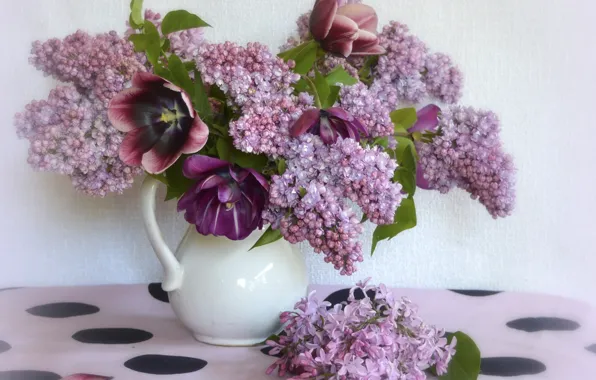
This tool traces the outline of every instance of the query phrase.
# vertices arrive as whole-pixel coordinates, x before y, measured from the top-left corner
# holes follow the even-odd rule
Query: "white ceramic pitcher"
[[[304,259],[298,250],[283,239],[271,244],[249,250],[264,232],[257,230],[244,240],[233,241],[223,237],[206,236],[199,234],[194,226],[190,226],[174,255],[163,240],[155,215],[155,194],[160,182],[148,176],[142,185],[142,208],[145,225],[151,244],[164,269],[163,289],[168,292],[171,306],[179,319],[193,334],[196,339],[205,343],[232,346],[252,345],[262,342],[270,335],[280,331],[279,312],[293,309],[294,304],[306,293],[307,277]]]

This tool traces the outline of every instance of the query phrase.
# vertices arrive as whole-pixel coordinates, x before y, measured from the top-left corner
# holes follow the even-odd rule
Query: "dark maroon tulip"
[[[157,174],[163,172],[175,162],[183,154],[190,154],[198,152],[206,143],[208,136],[208,127],[199,117],[193,107],[188,94],[178,87],[164,79],[151,73],[141,72],[133,76],[132,87],[121,92],[112,99],[108,108],[108,117],[116,129],[127,133],[120,147],[120,158],[127,164],[133,166],[141,165],[148,173]]]
[[[417,111],[417,121],[412,127],[408,129],[408,132],[412,133],[414,132],[435,131],[439,124],[439,115],[441,110],[438,106],[433,104],[430,104]]]
[[[67,376],[61,379],[62,380],[109,380],[113,379],[113,377],[109,377],[96,375],[86,374],[76,374],[68,376]]]
[[[377,34],[378,18],[376,13],[372,7],[361,4],[346,4],[339,7],[338,0],[316,0],[310,19],[310,31],[314,39],[320,42],[322,47],[327,51],[347,57],[351,55],[356,56],[385,54],[385,49],[380,46]]]
[[[186,221],[195,225],[198,232],[204,235],[224,236],[232,240],[241,240],[250,235],[252,231],[262,227],[262,214],[268,195],[269,185],[266,179],[259,173],[252,169],[244,169],[219,159],[201,155],[195,155],[186,159],[183,166],[183,172],[186,177],[197,181],[180,199],[178,203],[178,211],[184,210]]]
[[[341,108],[337,107],[333,107],[326,110],[312,109],[305,111],[300,117],[292,126],[290,130],[290,136],[297,137],[305,133],[309,133],[320,136],[322,140],[325,144],[332,144],[336,142],[338,137],[349,138],[359,141],[361,134],[368,136],[368,132],[359,120]]]

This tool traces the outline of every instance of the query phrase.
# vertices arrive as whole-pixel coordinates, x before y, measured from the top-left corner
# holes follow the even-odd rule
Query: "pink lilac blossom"
[[[18,137],[28,139],[30,143],[28,162],[35,170],[56,172],[70,177],[75,188],[90,195],[104,196],[111,192],[121,193],[132,185],[134,176],[141,174],[141,170],[124,164],[118,157],[119,147],[124,136],[110,125],[103,103],[83,95],[74,86],[60,86],[51,91],[47,100],[34,101],[26,106],[25,111],[14,116]]]
[[[381,45],[387,50],[387,54],[379,57],[378,63],[375,69],[375,77],[382,82],[393,84],[397,90],[399,99],[403,101],[417,103],[430,96],[438,99],[443,102],[452,104],[457,102],[462,97],[463,77],[461,71],[455,66],[447,55],[440,53],[430,54],[425,44],[415,36],[411,34],[407,26],[398,22],[394,21],[385,27],[379,37]]]
[[[511,215],[515,203],[514,182],[515,171],[511,157],[503,151],[499,136],[500,124],[497,116],[492,112],[457,106],[442,111],[439,127],[439,135],[429,144],[417,143],[419,157],[419,168],[430,188],[445,193],[456,187],[462,188],[471,194],[472,198],[480,201],[494,218]]]
[[[80,30],[62,40],[54,38],[44,42],[39,41],[33,42],[32,55],[29,62],[38,69],[60,81],[73,84],[82,90],[92,92],[95,98],[106,107],[112,97],[124,89],[134,74],[139,71],[146,71],[143,56],[134,52],[132,44],[119,36],[115,31],[94,36]]]
[[[380,224],[392,223],[395,212],[401,201],[401,185],[392,183],[392,177],[397,165],[387,154],[376,149],[365,149],[352,139],[339,139],[334,145],[325,145],[319,137],[307,134],[289,142],[286,150],[287,168],[283,175],[272,177],[270,192],[269,207],[264,214],[264,219],[275,227],[279,226],[283,236],[292,243],[307,240],[316,251],[325,253],[325,261],[331,263],[343,274],[350,275],[356,270],[354,263],[362,261],[361,244],[356,240],[363,229],[354,213],[345,203],[345,198],[352,200],[357,204],[373,223]]]
[[[424,77],[428,93],[438,99],[446,103],[452,104],[457,102],[462,97],[463,77],[462,72],[452,62],[450,57],[441,53],[436,53],[428,56],[425,63],[425,73]]]
[[[370,88],[361,82],[351,86],[344,86],[340,91],[340,106],[359,120],[365,126],[372,137],[387,136],[394,134],[394,127],[389,114],[396,108],[398,101],[397,90],[392,86],[388,86],[382,82],[377,81],[372,84]]]
[[[277,369],[279,376],[293,375],[292,379],[309,379],[378,380],[385,379],[418,380],[427,379],[424,370],[434,366],[439,375],[445,374],[449,363],[455,353],[456,339],[448,343],[443,330],[425,323],[420,317],[416,306],[407,299],[395,300],[393,293],[383,285],[375,286],[367,285],[367,279],[350,290],[348,301],[331,307],[330,302],[320,302],[312,292],[296,304],[294,311],[285,311],[279,316],[285,332],[275,340],[269,340],[265,343],[271,347],[270,355],[282,354],[266,371],[269,375]]]

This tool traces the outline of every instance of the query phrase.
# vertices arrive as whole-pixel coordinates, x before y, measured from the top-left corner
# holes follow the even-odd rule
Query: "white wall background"
[[[410,287],[450,287],[540,291],[596,300],[596,234],[594,219],[596,212],[596,124],[594,120],[596,80],[596,25],[592,19],[596,6],[591,0],[370,0],[384,24],[393,18],[406,23],[434,50],[448,52],[461,66],[466,76],[464,104],[493,109],[502,116],[504,145],[515,157],[518,169],[518,207],[515,216],[494,222],[480,205],[458,190],[446,196],[429,192],[417,195],[420,226],[389,243],[382,244],[372,260],[368,257],[355,278],[341,277],[317,255],[306,254],[312,281],[320,283],[349,283],[368,276],[391,285]],[[64,36],[80,28],[96,33],[113,29],[123,32],[129,0],[2,0],[2,37],[0,159],[1,196],[0,231],[0,286],[157,282],[162,274],[144,234],[138,204],[138,186],[123,195],[94,200],[75,193],[67,178],[33,172],[26,164],[27,143],[16,139],[11,116],[32,99],[45,98],[54,83],[26,63],[32,40]],[[160,11],[184,7],[199,14],[217,28],[207,33],[211,40],[261,41],[275,48],[294,30],[294,19],[312,6],[313,0],[146,0],[146,5]],[[161,224],[169,242],[176,243],[187,224],[176,214],[174,203],[160,205]],[[364,237],[365,248],[370,246],[370,230]]]

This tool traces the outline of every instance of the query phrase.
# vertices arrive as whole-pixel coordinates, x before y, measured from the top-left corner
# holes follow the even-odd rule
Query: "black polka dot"
[[[161,283],[152,283],[148,285],[148,290],[151,296],[156,299],[160,301],[168,303],[169,301],[168,293],[163,290],[161,286]]]
[[[578,323],[571,320],[551,317],[535,317],[533,318],[522,318],[508,322],[506,325],[511,328],[528,332],[551,331],[572,331],[577,330],[580,326]]]
[[[159,355],[143,355],[141,356],[135,357],[125,362],[123,366],[135,371],[148,374],[163,375],[169,375],[189,373],[200,370],[206,366],[207,362],[201,359],[188,357]]]
[[[591,352],[596,354],[596,344],[592,344],[594,345],[591,345],[587,347],[586,346],[586,350],[587,350]]]
[[[57,380],[62,379],[60,375],[50,372],[30,370],[19,370],[15,371],[0,371],[0,380]]]
[[[7,351],[11,349],[11,346],[7,342],[0,340],[0,353],[6,352]]]
[[[463,290],[449,289],[450,291],[463,295],[474,297],[483,297],[490,296],[502,293],[502,291],[496,291],[476,290]]]
[[[62,302],[60,303],[53,303],[36,306],[26,310],[28,313],[36,316],[52,318],[64,318],[94,314],[100,311],[98,307],[84,303],[70,302]]]
[[[150,339],[154,336],[149,332],[142,330],[131,328],[98,328],[94,329],[81,330],[75,333],[72,338],[82,343],[99,344],[126,344],[139,343]]]
[[[542,363],[536,360],[532,359],[516,357],[494,357],[490,358],[481,358],[481,374],[489,376],[496,376],[507,377],[527,375],[533,375],[541,373],[546,370],[546,366]]]
[[[349,296],[350,288],[346,288],[334,292],[325,298],[325,302],[326,301],[330,302],[332,306],[343,302],[347,302]],[[355,289],[354,295],[357,300],[360,300],[364,298],[364,292],[360,289]],[[375,293],[370,289],[367,293],[368,297],[373,298],[374,300]]]
[[[259,350],[264,354],[270,356],[272,356],[280,358],[282,357],[282,353],[280,352],[274,355],[270,355],[270,353],[269,353],[272,349],[272,347],[266,347]]]

